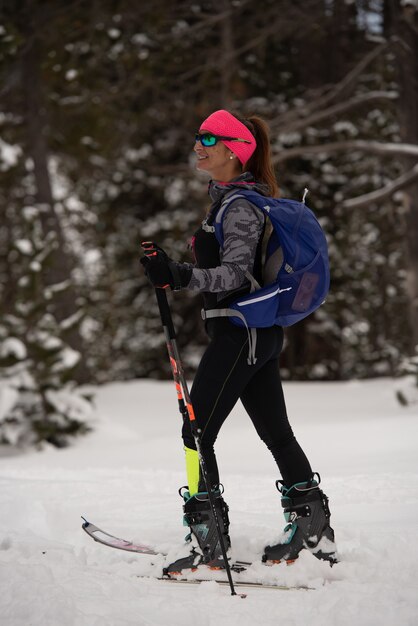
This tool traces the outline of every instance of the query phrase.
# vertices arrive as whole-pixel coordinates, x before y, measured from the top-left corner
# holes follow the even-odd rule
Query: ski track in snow
[[[274,481],[278,476],[272,458],[256,434],[241,406],[237,406],[224,426],[216,448],[230,514],[234,558],[257,561],[249,573],[233,577],[313,587],[313,591],[246,589],[246,600],[231,596],[228,588],[211,581],[197,586],[174,586],[151,579],[160,573],[164,558],[131,554],[96,544],[82,531],[80,515],[117,536],[144,542],[173,555],[183,546],[182,504],[176,490],[184,483],[183,454],[179,437],[181,421],[172,384],[146,381],[108,384],[97,389],[95,431],[64,451],[50,448],[13,455],[6,449],[0,451],[0,622],[1,626],[211,626],[298,625],[323,626],[418,626],[418,588],[415,571],[418,560],[418,407],[401,408],[396,401],[392,379],[342,383],[286,383],[285,390],[292,426],[314,469],[320,472],[324,491],[328,495],[341,562],[332,568],[305,551],[293,566],[266,567],[258,562],[264,545],[276,541],[285,527]]]

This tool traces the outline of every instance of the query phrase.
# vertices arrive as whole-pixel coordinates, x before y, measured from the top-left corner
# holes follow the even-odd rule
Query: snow
[[[112,39],[116,39],[120,37],[121,33],[121,32],[119,29],[113,28],[107,31],[108,36]]]
[[[33,245],[31,241],[26,239],[15,240],[15,245],[18,250],[24,255],[29,255],[33,254]]]
[[[79,394],[78,395],[77,391],[69,387],[67,388],[63,388],[57,391],[49,390],[46,393],[46,397],[48,401],[56,410],[59,415],[65,415],[68,419],[87,422],[92,412],[92,408],[90,402]]]
[[[323,490],[328,494],[341,562],[332,568],[305,552],[293,566],[278,565],[270,569],[258,562],[252,567],[251,578],[291,585],[307,585],[314,590],[285,591],[249,589],[246,600],[230,596],[229,589],[210,582],[198,586],[171,586],[151,578],[160,572],[162,558],[112,550],[94,542],[82,531],[80,515],[115,535],[147,543],[173,554],[181,545],[185,533],[177,488],[185,483],[182,446],[179,438],[181,421],[172,382],[139,381],[108,384],[96,389],[96,411],[92,433],[76,441],[71,448],[13,453],[5,447],[0,453],[0,612],[2,626],[167,626],[255,626],[299,625],[308,623],[312,626],[415,626],[418,622],[418,597],[415,572],[418,559],[418,407],[401,407],[395,399],[395,381],[388,378],[359,382],[285,383],[285,391],[292,425],[315,470],[321,473]],[[241,406],[237,406],[224,426],[216,446],[230,512],[234,558],[258,559],[265,544],[277,540],[284,526],[274,482],[278,477],[272,458],[255,433]]]
[[[20,146],[14,145],[9,144],[0,138],[0,171],[6,171],[12,167],[16,165],[22,153]]]
[[[67,346],[61,352],[59,361],[54,365],[53,370],[54,372],[63,371],[73,368],[79,361],[81,357],[80,353]]]
[[[74,69],[71,69],[67,71],[65,75],[66,80],[71,81],[75,79],[78,75],[78,71]]]
[[[18,391],[5,381],[0,381],[0,423],[13,407],[16,403],[18,398]]]
[[[39,215],[39,211],[37,208],[29,206],[25,206],[22,210],[22,214],[25,220],[29,221],[29,222],[34,220]]]
[[[19,360],[24,360],[27,356],[27,352],[26,347],[23,342],[19,339],[15,337],[8,337],[0,343],[0,359],[8,356],[12,356]]]

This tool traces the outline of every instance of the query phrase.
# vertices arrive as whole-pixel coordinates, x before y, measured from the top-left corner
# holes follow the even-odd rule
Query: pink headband
[[[203,122],[200,127],[200,131],[205,130],[217,135],[226,136],[249,141],[250,143],[235,141],[222,141],[238,158],[243,165],[248,161],[255,150],[257,145],[255,138],[248,128],[228,111],[224,110],[218,110],[213,113],[207,118]]]

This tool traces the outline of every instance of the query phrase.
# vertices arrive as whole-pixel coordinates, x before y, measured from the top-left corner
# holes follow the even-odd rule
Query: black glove
[[[192,274],[192,269],[186,265],[174,262],[166,253],[163,249],[153,242],[143,242],[142,245],[144,252],[144,256],[139,260],[144,267],[145,274],[154,287],[165,288],[169,287],[173,290],[178,290],[188,285]]]

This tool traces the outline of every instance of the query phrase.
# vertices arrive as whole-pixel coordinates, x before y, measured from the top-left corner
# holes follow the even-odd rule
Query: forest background
[[[215,109],[224,108],[266,117],[272,130],[272,150],[283,197],[301,198],[305,187],[309,189],[308,201],[327,233],[332,271],[331,291],[325,303],[316,313],[287,331],[281,371],[285,380],[343,380],[417,372],[418,320],[418,0],[204,0],[155,0],[141,3],[132,0],[0,1],[0,423],[0,443],[18,445],[43,441],[65,446],[70,436],[88,429],[83,418],[88,402],[84,386],[137,378],[168,378],[170,369],[153,292],[139,266],[141,240],[155,240],[177,260],[190,262],[189,240],[203,218],[207,204],[207,179],[194,171],[193,137],[202,119]],[[182,358],[188,375],[192,376],[207,341],[200,316],[200,297],[184,291],[171,298]]]

